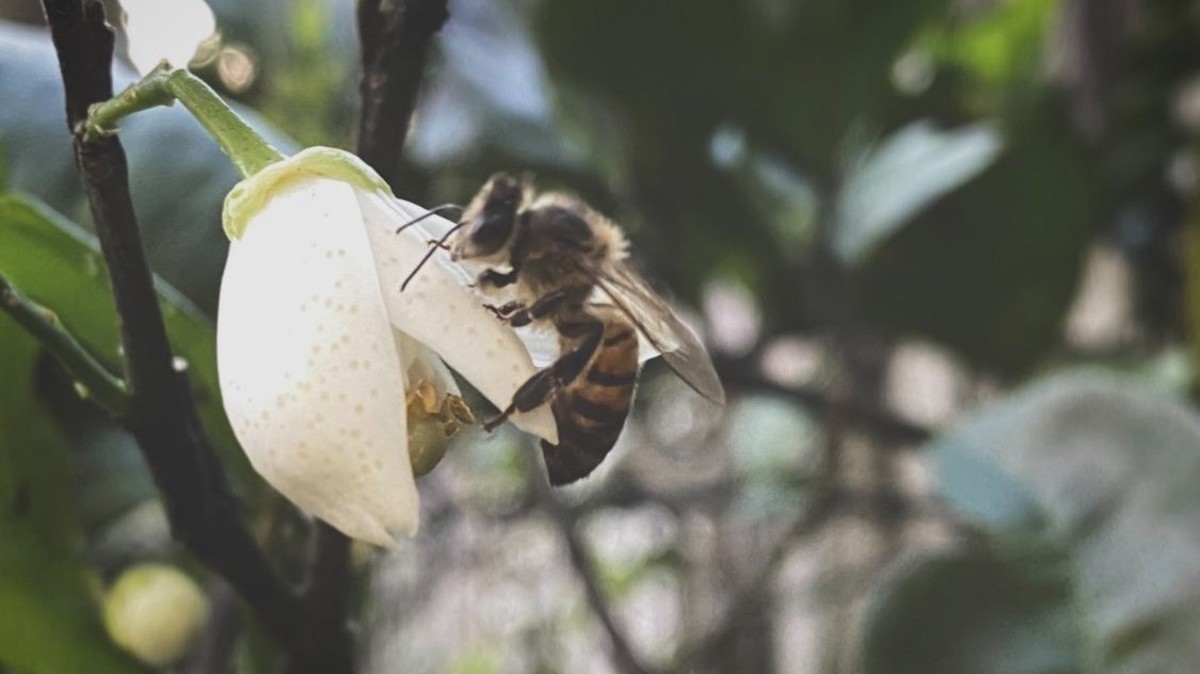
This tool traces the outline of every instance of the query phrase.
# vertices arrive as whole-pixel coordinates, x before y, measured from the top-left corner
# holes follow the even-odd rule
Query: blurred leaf
[[[23,674],[61,674],[67,672],[87,672],[91,674],[127,674],[147,671],[112,644],[102,629],[94,597],[96,589],[76,559],[44,548],[27,524],[19,524],[8,514],[0,517],[0,662]]]
[[[978,626],[960,625],[974,640],[987,639],[987,625],[1006,624],[1024,631],[1007,635],[1005,646],[978,650],[975,665],[945,671],[1026,672],[1091,671],[1119,672],[1188,671],[1200,658],[1200,494],[1200,422],[1190,408],[1123,380],[1099,373],[1072,373],[1041,381],[946,434],[932,446],[938,491],[952,506],[980,525],[1004,571],[991,570],[970,595],[960,586],[960,597],[972,596],[1006,575],[1018,575],[1014,587],[1042,587],[1058,574],[1065,574],[1061,592],[1043,591],[1044,598],[1014,613],[1006,603],[988,608]],[[896,621],[878,621],[868,644],[895,644],[906,638],[925,644],[924,664],[959,652],[964,635],[924,630],[926,616],[961,614],[963,601],[920,577],[937,578],[938,573],[924,572],[906,588],[882,590],[881,612],[924,617],[904,628]],[[1069,667],[1007,662],[1006,657],[1044,650],[1046,624],[1057,624],[1058,614],[1087,617],[1073,620],[1081,635],[1074,663]],[[915,664],[913,669],[878,669],[874,671],[931,671]],[[1053,612],[1040,603],[1053,599]],[[1022,507],[995,507],[1018,502]]]
[[[839,194],[831,244],[834,251],[846,264],[857,265],[880,243],[934,201],[974,178],[995,161],[1002,148],[1002,140],[998,132],[987,123],[974,124],[947,131],[940,131],[926,121],[918,121],[898,130],[850,167]]]
[[[997,160],[975,178],[931,204],[891,238],[884,242],[863,265],[861,307],[866,316],[902,332],[911,332],[946,343],[975,364],[1004,373],[1016,374],[1031,367],[1039,353],[1059,338],[1061,322],[1077,285],[1084,250],[1092,233],[1094,193],[1088,156],[1075,146],[1061,127],[1044,119],[1008,133],[1009,145]]]
[[[821,0],[799,3],[742,3],[752,10],[745,24],[755,29],[731,47],[749,56],[739,59],[745,69],[737,75],[743,84],[731,90],[740,103],[751,134],[787,152],[790,159],[814,175],[826,180],[834,178],[844,142],[855,128],[877,128],[897,105],[892,97],[891,72],[893,63],[929,18],[940,14],[949,3],[945,0],[914,0],[906,2],[875,3],[868,0]]]
[[[158,492],[134,438],[120,426],[91,410],[92,414],[79,413],[69,416],[59,416],[58,420],[71,441],[72,452],[70,458],[75,474],[75,497],[81,525],[87,534],[101,531],[140,504],[158,497]]]
[[[644,257],[656,261],[655,273],[677,292],[695,299],[702,280],[714,271],[714,259],[727,271],[740,263],[741,280],[765,295],[766,305],[785,291],[794,299],[796,291],[774,278],[790,265],[790,257],[739,184],[737,176],[715,163],[709,148],[719,128],[744,128],[752,140],[761,129],[758,96],[778,89],[778,82],[753,65],[750,55],[767,27],[745,3],[690,3],[682,0],[648,3],[626,0],[598,3],[571,1],[541,4],[536,31],[555,89],[555,100],[570,142],[592,167],[600,167],[608,188],[590,196],[637,195],[636,208],[627,203],[625,212],[593,199],[595,206],[619,219],[629,230]]]
[[[5,315],[0,318],[0,413],[0,663],[24,674],[59,674],[63,672],[96,672],[101,674],[144,671],[117,650],[102,631],[91,586],[78,556],[79,532],[74,510],[71,478],[65,441],[33,394],[38,344]],[[12,255],[10,241],[0,241],[0,255]]]
[[[39,536],[47,548],[64,552],[69,551],[77,539],[64,438],[53,426],[47,412],[37,402],[33,395],[34,369],[38,346],[8,315],[0,315],[0,381],[5,383],[0,388],[0,518],[18,516]],[[0,537],[0,548],[5,544]]]
[[[995,466],[991,462],[968,453],[947,453],[939,456],[940,488],[943,496],[975,521],[986,525],[999,527],[1032,526],[1040,521],[1041,514],[1033,497],[1021,482],[995,470]],[[978,422],[982,424],[992,420],[985,419]],[[1003,424],[1004,420],[994,420],[997,424]]]
[[[55,311],[66,326],[85,347],[115,371],[119,371],[117,321],[103,261],[94,238],[52,210],[30,198],[12,194],[0,195],[0,269],[31,298]],[[188,363],[194,395],[204,422],[216,445],[227,450],[223,458],[232,462],[243,478],[251,474],[233,436],[221,404],[215,358],[215,336],[212,325],[182,296],[164,283],[158,283],[164,316],[174,352]]]
[[[1070,590],[1065,578],[1033,578],[986,554],[955,551],[911,562],[880,586],[867,610],[863,674],[1066,674],[1087,671],[1080,661],[1081,646],[1076,629],[1076,618],[1065,603]]]
[[[982,16],[944,25],[927,35],[922,40],[939,60],[959,65],[970,73],[972,81],[977,85],[995,87],[1035,76],[1042,63],[1047,34],[1053,26],[1053,20],[1062,4],[1061,0],[1007,0],[1003,2],[990,3]]]

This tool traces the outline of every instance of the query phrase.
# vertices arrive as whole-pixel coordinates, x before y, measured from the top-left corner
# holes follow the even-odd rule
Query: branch
[[[176,371],[129,194],[126,156],[115,136],[84,142],[81,129],[89,106],[112,97],[111,66],[114,35],[105,22],[101,4],[95,0],[42,0],[64,81],[68,127],[73,134],[76,162],[82,176],[96,230],[107,265],[120,322],[125,371],[131,397],[123,423],[134,436],[165,503],[173,534],[202,562],[224,576],[250,606],[259,620],[293,659],[307,662],[314,672],[350,672],[350,663],[330,657],[333,635],[313,633],[311,621],[295,594],[279,579],[249,533],[216,455],[208,445],[183,375]]]
[[[237,597],[230,586],[218,577],[210,583],[207,592],[209,607],[209,616],[206,628],[178,669],[180,674],[209,674],[233,671],[232,663],[237,647],[243,621]]]
[[[428,50],[434,35],[448,18],[447,0],[361,0],[358,4],[358,23],[362,53],[361,110],[358,131],[357,154],[378,172],[394,189],[398,189],[397,178],[403,146],[426,66]]]
[[[57,359],[76,383],[92,399],[114,416],[123,415],[127,410],[130,396],[125,382],[111,373],[98,361],[68,332],[54,312],[27,298],[4,277],[0,274],[0,307]]]
[[[350,557],[351,544],[349,538],[336,529],[321,520],[314,520],[310,535],[310,549],[307,555],[301,598],[307,612],[314,620],[312,632],[318,635],[337,635],[330,645],[330,649],[339,649],[338,658],[350,663],[352,656],[352,645],[348,630],[349,595],[351,590]],[[294,661],[289,664],[288,673],[322,670],[306,669],[306,663]]]
[[[758,373],[754,364],[747,360],[716,357],[713,362],[722,381],[731,387],[767,392],[796,400],[822,417],[835,410],[840,414],[844,414],[849,425],[861,428],[888,442],[901,445],[922,444],[931,439],[934,433],[931,429],[907,421],[893,415],[880,407],[851,398],[837,398],[813,387],[790,387],[771,380]]]
[[[529,478],[533,483],[538,505],[542,511],[549,515],[559,530],[566,544],[571,563],[584,587],[588,605],[610,638],[611,655],[618,670],[626,674],[643,674],[648,671],[635,657],[626,637],[617,626],[598,583],[592,563],[577,531],[577,514],[559,501],[538,468],[535,459],[527,462]]]

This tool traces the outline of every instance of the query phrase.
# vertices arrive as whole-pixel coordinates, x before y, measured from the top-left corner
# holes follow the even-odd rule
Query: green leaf
[[[104,264],[94,237],[35,199],[15,194],[0,195],[0,269],[31,298],[56,312],[68,330],[99,359],[119,372],[117,321]],[[212,325],[180,294],[160,281],[158,286],[163,312],[174,352],[188,363],[192,388],[207,430],[217,446],[226,450],[222,456],[235,467],[243,478],[250,474],[244,455],[239,451],[221,404],[215,358],[215,334]]]
[[[1002,148],[1001,136],[991,125],[979,123],[941,132],[926,121],[919,121],[898,130],[850,167],[839,195],[831,244],[834,251],[845,263],[855,265],[861,262],[875,247],[935,200],[971,180],[995,161]]]
[[[893,110],[891,73],[894,62],[929,18],[944,15],[947,0],[915,0],[881,3],[870,0],[821,0],[797,3],[778,3],[789,9],[767,19],[767,30],[754,42],[737,46],[754,56],[749,60],[736,53],[733,58],[749,66],[741,76],[757,85],[745,102],[766,112],[767,132],[801,164],[826,178],[833,177],[846,138],[858,124],[872,129],[889,122]],[[768,79],[760,77],[760,72],[777,72],[776,77]]]
[[[928,45],[939,60],[958,65],[969,72],[971,81],[975,86],[992,88],[1035,77],[1044,69],[1044,50],[1047,34],[1054,26],[1053,20],[1060,8],[1061,0],[1011,0],[993,4],[981,18],[959,24],[951,23],[924,37],[923,42]]]
[[[1043,380],[937,439],[932,447],[938,493],[978,526],[991,545],[992,560],[984,571],[973,561],[970,584],[937,567],[910,574],[915,578],[880,590],[878,613],[895,619],[876,619],[867,642],[880,672],[934,671],[1013,672],[1101,671],[1116,672],[1190,671],[1200,659],[1200,506],[1200,423],[1190,408],[1110,374],[1079,371]],[[1069,667],[1050,657],[1034,668],[1016,656],[1047,651],[1047,633],[1066,639],[1056,627],[1070,615],[1079,634]],[[908,668],[883,668],[903,640],[922,645],[922,655]],[[929,669],[932,663],[957,658],[963,643],[992,643],[992,647],[975,649],[971,664],[949,669]],[[976,604],[965,598],[983,594],[992,583],[1011,588],[1005,601]],[[1035,588],[1037,601],[1022,604],[1023,588]],[[997,625],[1006,626],[1002,640],[989,640]],[[945,627],[958,614],[960,624]]]
[[[955,551],[911,562],[883,582],[867,611],[863,674],[1067,674],[1081,671],[1078,639],[1070,612],[1063,605],[1070,587],[1060,578],[1032,578],[987,554]]]
[[[35,396],[33,388],[39,345],[6,316],[0,316],[0,405],[0,664],[25,674],[58,674],[64,672],[93,672],[112,674],[145,671],[110,643],[100,625],[93,589],[78,555],[79,528],[75,518],[71,474],[65,440]],[[0,244],[0,254],[11,255],[7,243]]]
[[[1063,129],[1048,116],[1006,134],[1010,144],[981,174],[929,204],[902,229],[879,246],[860,268],[862,312],[873,321],[903,333],[912,333],[947,344],[976,365],[1003,374],[1020,374],[1037,362],[1038,355],[1060,339],[1062,318],[1075,292],[1083,253],[1091,238],[1096,197],[1089,155],[1071,142]]]
[[[97,588],[77,559],[47,549],[27,523],[22,524],[10,516],[0,516],[0,663],[24,674],[61,674],[67,672],[87,672],[91,674],[127,674],[145,672],[144,668],[122,652],[109,640],[101,625],[95,598]]]
[[[66,552],[78,537],[75,526],[64,437],[54,428],[45,409],[37,403],[33,393],[34,368],[38,345],[7,316],[0,316],[0,380],[0,390],[0,519],[6,513],[19,515],[40,537],[45,547]]]

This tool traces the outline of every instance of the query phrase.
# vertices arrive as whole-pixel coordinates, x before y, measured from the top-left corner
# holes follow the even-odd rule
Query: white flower
[[[221,288],[217,346],[221,388],[227,415],[254,468],[276,489],[301,508],[351,536],[381,546],[394,545],[397,535],[416,532],[418,501],[410,459],[410,437],[422,439],[413,460],[429,462],[430,428],[409,428],[409,413],[451,433],[464,415],[457,388],[442,359],[500,408],[507,405],[516,389],[537,370],[514,332],[485,310],[452,269],[437,262],[426,265],[402,294],[400,284],[427,251],[430,231],[448,226],[445,222],[415,225],[398,236],[394,231],[425,210],[393,198],[383,181],[353,155],[327,148],[311,148],[267,168],[236,186],[226,201],[224,222],[232,242]],[[518,427],[554,442],[558,438],[553,418],[546,406],[511,418]]]

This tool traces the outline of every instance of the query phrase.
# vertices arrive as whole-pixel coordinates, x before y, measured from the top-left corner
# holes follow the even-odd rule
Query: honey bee
[[[723,405],[725,392],[705,350],[694,332],[679,320],[662,299],[625,263],[628,245],[620,228],[576,197],[554,192],[536,195],[528,183],[501,172],[490,178],[461,214],[457,226],[439,242],[449,249],[452,260],[471,260],[486,266],[475,282],[487,294],[511,286],[518,298],[500,306],[484,305],[500,319],[517,328],[532,324],[552,327],[557,336],[559,357],[520,386],[508,406],[483,426],[490,431],[515,412],[525,412],[549,402],[558,427],[559,445],[542,440],[541,446],[551,485],[565,485],[591,474],[613,447],[629,413],[639,369],[639,344],[643,339],[687,385],[709,400]]]

